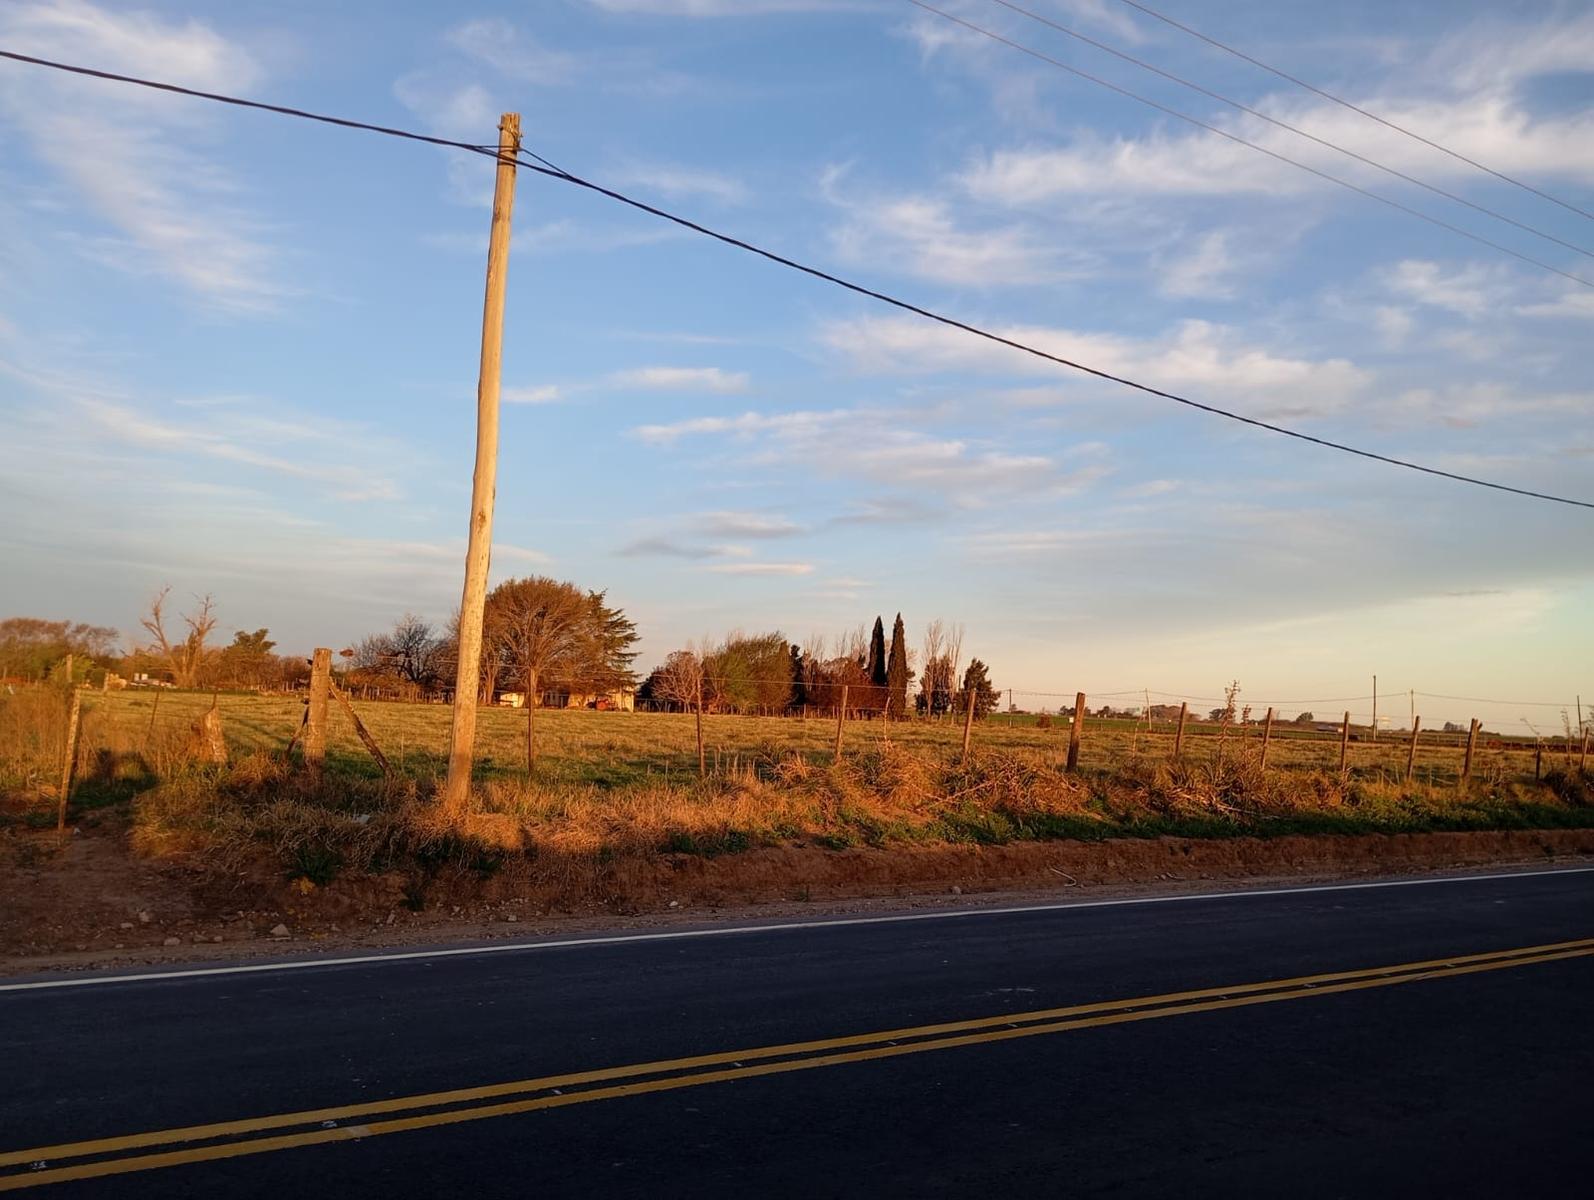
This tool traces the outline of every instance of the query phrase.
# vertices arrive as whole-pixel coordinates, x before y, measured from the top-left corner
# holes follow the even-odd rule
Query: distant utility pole
[[[1377,703],[1377,677],[1375,673],[1372,678],[1372,711],[1371,734],[1371,741],[1376,744],[1378,728]]]
[[[458,649],[448,769],[443,796],[444,811],[456,816],[464,814],[469,795],[477,712],[480,661],[496,481],[503,319],[516,173],[515,163],[520,147],[520,115],[504,113],[499,128],[498,160],[488,253],[478,391],[476,448],[471,511],[459,627]]]

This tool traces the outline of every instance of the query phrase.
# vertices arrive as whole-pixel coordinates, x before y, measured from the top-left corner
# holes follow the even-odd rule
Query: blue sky
[[[957,620],[1004,689],[1214,695],[1233,677],[1259,702],[1406,691],[1565,702],[1594,691],[1594,522],[1588,513],[1431,480],[1255,432],[1060,370],[798,277],[558,183],[521,178],[508,303],[495,577],[538,570],[607,591],[639,621],[647,664],[688,639],[777,627],[798,641],[903,611],[914,641],[929,618]],[[1322,436],[1538,490],[1594,497],[1593,292],[1206,134],[895,0],[550,0],[470,4],[150,3],[15,0],[0,8],[0,46],[485,143],[504,109],[522,112],[526,146],[572,170],[795,256],[1087,362]],[[135,627],[138,608],[158,586],[215,594],[225,630],[270,625],[285,650],[346,644],[411,609],[441,620],[457,604],[467,510],[490,163],[480,158],[7,65],[0,66],[0,479],[0,609]],[[1168,13],[1572,203],[1594,210],[1594,10],[1583,4],[1166,3]],[[1286,84],[1110,0],[1032,0],[1050,18],[1570,242],[1594,246],[1594,224]],[[1058,58],[1575,274],[1594,275],[1589,259],[1370,170],[979,0],[947,0],[947,8]],[[1424,716],[1556,727],[1554,710],[1425,700]]]

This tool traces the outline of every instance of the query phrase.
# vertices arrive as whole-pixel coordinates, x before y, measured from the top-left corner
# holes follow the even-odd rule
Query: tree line
[[[507,692],[519,693],[527,710],[527,757],[534,758],[532,710],[541,705],[600,704],[610,695],[635,692],[638,700],[657,709],[775,715],[816,711],[901,719],[913,713],[933,718],[972,707],[981,718],[996,708],[997,692],[981,659],[962,662],[963,628],[937,619],[927,624],[919,647],[909,647],[903,616],[897,613],[888,641],[882,616],[830,640],[817,635],[798,645],[778,631],[751,635],[738,631],[673,651],[638,685],[635,622],[601,592],[543,576],[508,579],[489,592],[485,610],[480,702],[491,703]],[[186,610],[176,611],[169,586],[156,593],[139,619],[144,642],[120,654],[117,629],[19,616],[0,621],[0,677],[30,681],[62,676],[70,660],[74,683],[98,683],[106,672],[184,688],[297,689],[308,679],[307,659],[278,653],[268,628],[237,630],[229,644],[217,645],[218,608],[211,594],[196,596]],[[450,699],[457,660],[457,616],[442,627],[408,612],[387,629],[367,636],[340,652],[336,668],[346,688],[371,699]]]
[[[707,639],[674,651],[643,681],[637,700],[661,709],[760,715],[798,714],[812,710],[835,713],[844,707],[849,715],[903,719],[911,712],[931,717],[964,710],[972,698],[977,718],[986,716],[996,705],[997,693],[985,664],[975,657],[960,672],[963,629],[938,620],[927,626],[920,655],[908,647],[903,617],[897,614],[888,644],[882,616],[830,642],[819,636],[797,645],[779,631],[753,635],[736,631],[719,640]]]

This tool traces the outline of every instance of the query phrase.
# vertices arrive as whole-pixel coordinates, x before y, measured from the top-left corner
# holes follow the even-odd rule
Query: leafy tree
[[[502,670],[519,683],[525,695],[527,772],[535,763],[535,710],[548,690],[600,693],[632,686],[636,680],[631,665],[635,658],[636,626],[622,611],[607,604],[605,592],[585,591],[570,583],[539,576],[504,581],[487,596],[484,620],[484,651],[493,664],[492,673]]]
[[[90,660],[104,661],[114,656],[117,631],[113,628],[93,626],[83,622],[55,621],[25,617],[11,617],[0,621],[0,677],[39,679],[57,670],[68,653],[74,656],[74,676],[80,678],[86,673]]]
[[[252,632],[236,631],[233,642],[220,651],[217,662],[217,676],[220,683],[256,687],[264,683],[268,675],[275,673],[276,661],[272,651],[277,644],[269,638],[269,632],[265,627]]]
[[[789,643],[781,632],[752,636],[734,632],[718,647],[703,656],[708,702],[716,710],[742,713],[757,712],[783,712],[790,706],[793,688],[790,673]]]
[[[1314,723],[1316,719],[1313,713],[1309,711],[1303,711],[1296,716],[1294,723],[1300,725],[1306,725]]]
[[[989,679],[987,665],[977,658],[973,658],[965,672],[962,685],[957,698],[958,711],[965,711],[972,693],[976,719],[982,719],[995,709],[997,702],[997,692]]]
[[[894,621],[887,670],[887,711],[889,716],[895,719],[902,719],[906,714],[907,690],[911,673],[907,661],[904,623],[900,612]]]

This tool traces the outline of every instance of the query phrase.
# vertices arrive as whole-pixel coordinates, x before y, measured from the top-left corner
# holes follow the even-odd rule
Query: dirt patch
[[[830,850],[810,845],[756,849],[714,857],[686,854],[612,860],[545,853],[510,858],[488,876],[453,864],[423,878],[400,874],[340,878],[321,888],[265,869],[227,875],[141,859],[131,853],[126,821],[109,814],[56,847],[52,835],[11,836],[0,850],[0,973],[272,954],[315,947],[345,949],[569,932],[721,916],[763,916],[953,902],[987,892],[1104,896],[1135,888],[1197,888],[1204,882],[1322,879],[1594,857],[1594,830],[1458,832],[1268,838],[1063,840],[1002,845]]]

